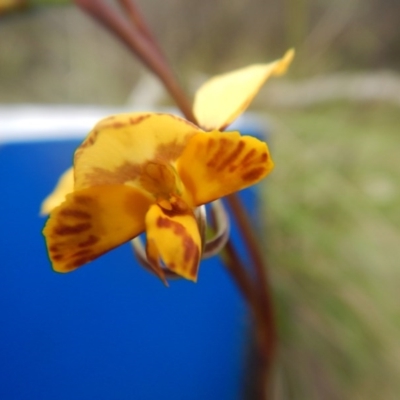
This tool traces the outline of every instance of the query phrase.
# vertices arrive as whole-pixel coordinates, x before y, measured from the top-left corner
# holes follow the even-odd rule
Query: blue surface
[[[78,141],[4,145],[0,147],[1,217],[0,236],[0,400],[37,399],[44,400],[119,399],[175,399],[240,399],[244,373],[243,369],[247,348],[248,319],[245,307],[236,288],[217,257],[202,262],[198,283],[194,284],[185,280],[171,282],[170,288],[165,288],[160,281],[141,268],[134,259],[129,245],[122,246],[88,265],[70,274],[57,274],[51,270],[41,232],[45,220],[37,215],[41,201],[53,188],[58,176],[69,166]],[[254,192],[248,191],[245,202],[254,210]]]

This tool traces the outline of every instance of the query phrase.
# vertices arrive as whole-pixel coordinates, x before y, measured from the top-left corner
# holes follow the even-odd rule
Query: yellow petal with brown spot
[[[74,167],[75,171],[75,190],[87,187],[109,184],[126,184],[134,186],[140,186],[139,178],[142,172],[143,165],[150,162],[162,163],[166,164],[174,161],[179,157],[191,136],[202,130],[184,119],[168,114],[142,113],[131,113],[112,116],[101,121],[97,124],[75,153]]]
[[[157,265],[160,257],[166,268],[189,280],[196,281],[200,258],[201,241],[197,224],[194,216],[191,211],[183,212],[170,211],[163,209],[157,205],[152,205],[149,210],[146,216],[146,231],[148,244],[147,249],[148,260]]]
[[[294,56],[294,49],[287,51],[284,57],[268,64],[259,64],[253,65],[228,73],[216,76],[210,79],[198,89],[195,97],[193,110],[196,118],[200,126],[205,130],[224,129],[238,117],[242,113],[243,113],[268,78],[285,73]]]
[[[60,272],[69,272],[81,266],[140,234],[145,229],[145,221],[144,217],[152,201],[144,194],[137,189],[122,185],[106,185],[80,190],[68,195],[66,201],[52,211],[43,232],[46,239],[49,256],[55,271]]]
[[[222,132],[215,131],[207,133],[199,133],[191,139],[178,161],[177,166],[178,173],[186,190],[192,197],[192,203],[196,206],[207,203],[252,185],[264,178],[273,168],[273,162],[270,156],[266,143],[249,136],[242,136],[237,132]]]
[[[64,201],[67,194],[71,193],[74,189],[74,177],[73,168],[69,168],[68,170],[63,173],[60,177],[58,182],[55,188],[51,194],[47,196],[45,200],[42,203],[41,208],[41,212],[40,210],[41,215],[46,215],[50,213],[53,209],[59,205]]]

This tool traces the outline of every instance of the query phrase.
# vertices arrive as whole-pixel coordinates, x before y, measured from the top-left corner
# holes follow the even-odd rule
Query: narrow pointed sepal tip
[[[284,55],[281,60],[277,61],[277,66],[274,72],[274,75],[277,76],[284,75],[287,71],[288,68],[291,64],[294,58],[295,54],[295,49],[291,47]]]
[[[289,49],[282,58],[266,64],[255,64],[230,72],[216,76],[208,80],[200,87],[196,93],[194,101],[193,111],[201,127],[206,130],[221,129],[226,127],[230,124],[241,114],[245,111],[253,99],[267,80],[273,76],[279,76],[285,73],[289,66],[294,56],[294,49]]]

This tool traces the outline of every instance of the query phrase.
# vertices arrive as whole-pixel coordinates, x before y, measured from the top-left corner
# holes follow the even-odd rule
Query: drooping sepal
[[[145,214],[150,207],[151,201],[148,197],[137,189],[121,185],[109,185],[89,188],[69,194],[63,203],[52,211],[43,231],[46,240],[49,256],[54,270],[58,272],[69,272],[83,265],[140,234],[145,228]]]

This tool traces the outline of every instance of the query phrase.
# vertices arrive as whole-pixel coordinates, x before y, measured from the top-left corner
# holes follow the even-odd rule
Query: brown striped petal
[[[223,132],[214,131],[206,133],[200,133],[194,136],[189,142],[177,163],[177,170],[183,184],[188,192],[192,197],[192,203],[196,206],[207,203],[252,185],[264,178],[273,168],[273,162],[270,156],[266,143],[249,136],[242,136],[237,132]]]

